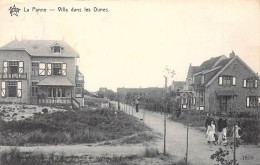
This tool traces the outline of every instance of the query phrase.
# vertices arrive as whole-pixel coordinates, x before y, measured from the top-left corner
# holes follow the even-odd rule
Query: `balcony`
[[[9,79],[16,80],[14,79],[18,80],[16,79],[22,80],[26,80],[27,78],[27,73],[17,73],[13,74],[9,73],[0,73],[0,79],[7,79],[11,80]]]

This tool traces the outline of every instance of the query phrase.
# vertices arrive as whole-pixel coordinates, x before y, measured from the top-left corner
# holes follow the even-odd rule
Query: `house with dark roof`
[[[83,93],[84,89],[84,76],[79,70],[77,63],[79,55],[73,48],[64,41],[48,40],[14,40],[0,48],[0,66],[1,70],[0,73],[1,93],[0,102],[5,102],[33,104],[61,104],[72,105],[77,107],[84,106],[84,97]]]
[[[238,56],[232,51],[228,58],[224,55],[212,58],[204,62],[199,66],[189,66],[188,74],[187,75],[185,88],[181,92],[182,99],[181,102],[181,106],[183,110],[188,108],[210,112],[220,112],[257,111],[259,104],[259,78],[257,74]]]
[[[170,87],[170,90],[178,93],[179,91],[183,89],[186,82],[182,81],[172,81],[172,83]]]

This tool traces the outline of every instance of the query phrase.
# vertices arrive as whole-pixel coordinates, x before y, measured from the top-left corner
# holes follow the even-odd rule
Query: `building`
[[[83,93],[84,89],[84,76],[79,70],[77,63],[79,55],[73,48],[64,41],[48,40],[14,40],[0,48],[0,69],[1,93],[0,102],[24,103],[27,104],[65,104],[77,106],[84,106],[84,97]]]
[[[224,55],[212,58],[204,62],[199,66],[189,66],[186,82],[185,88],[181,92],[182,99],[181,104],[183,110],[188,108],[210,112],[251,111],[258,111],[259,102],[259,78],[257,74],[242,60],[232,51],[232,52],[228,58]]]
[[[173,81],[171,87],[170,86],[171,91],[173,91],[178,93],[180,91],[184,89],[184,85],[187,83],[183,81]]]

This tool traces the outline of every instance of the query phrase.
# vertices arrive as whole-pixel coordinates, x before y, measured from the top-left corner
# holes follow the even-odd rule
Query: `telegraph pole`
[[[168,77],[172,77],[171,78],[175,75],[175,71],[170,69],[166,66],[166,68],[162,71],[164,72],[165,84],[165,88],[163,93],[164,95],[164,99],[165,103],[163,107],[161,108],[164,108],[164,148],[163,152],[164,150],[164,155],[166,155],[166,120],[167,122],[166,117],[167,104],[168,102],[166,97],[167,93],[167,83]]]
[[[166,110],[167,106],[166,103],[167,105],[166,101],[166,97],[167,83],[167,77],[165,76],[164,75],[165,79],[165,88],[164,97],[165,101],[164,112],[164,156],[166,153]]]

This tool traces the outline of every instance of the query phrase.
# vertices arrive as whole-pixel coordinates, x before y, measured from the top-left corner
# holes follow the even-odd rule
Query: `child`
[[[215,129],[216,125],[215,127],[215,121],[211,121],[211,124],[209,125],[208,126],[206,134],[207,140],[208,141],[210,142],[210,150],[213,151],[212,146],[212,144],[215,140],[214,133],[215,135]]]
[[[240,129],[239,124],[240,123],[236,122],[234,127],[232,129],[232,133],[231,133],[234,140],[234,137],[237,143],[238,141],[241,137],[241,127]],[[235,135],[235,137],[233,136]],[[234,133],[235,131],[235,134]]]

